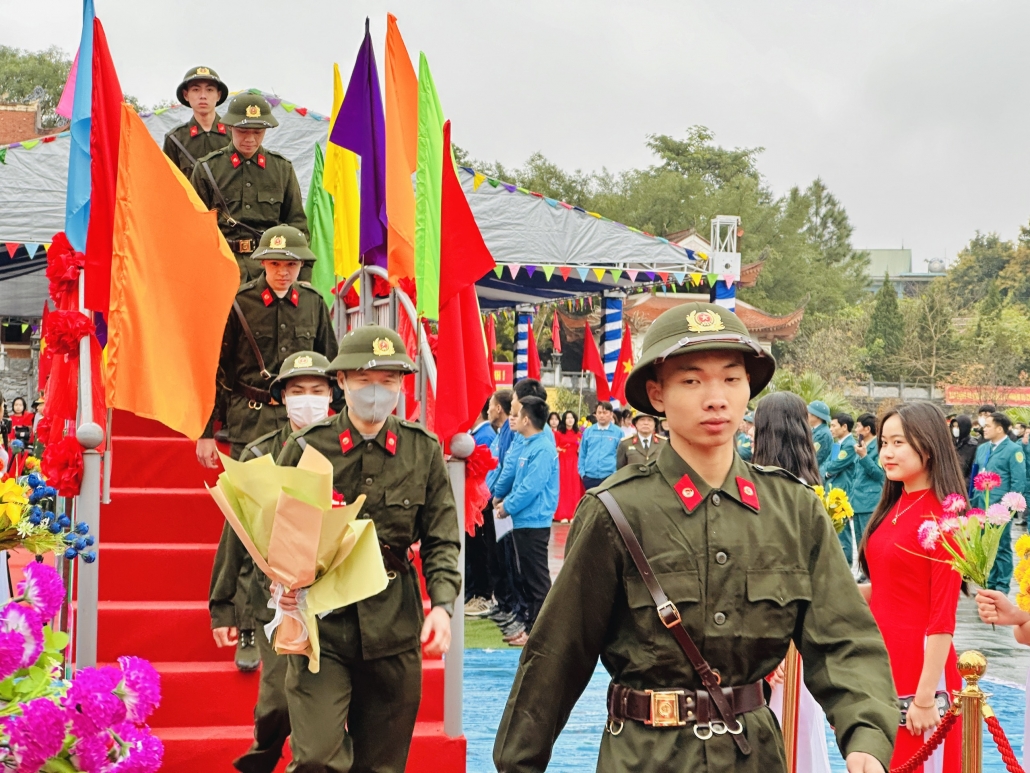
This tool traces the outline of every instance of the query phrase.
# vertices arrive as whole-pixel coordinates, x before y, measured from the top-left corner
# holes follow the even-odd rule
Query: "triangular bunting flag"
[[[5,164],[6,162],[6,158],[7,148],[0,148],[0,164]]]
[[[11,243],[5,243],[9,258],[13,258],[15,253],[21,244],[13,242]]]
[[[21,142],[21,146],[25,149],[29,150],[35,147],[40,144],[40,140],[29,140]]]
[[[559,267],[559,271],[564,281],[568,279],[572,271],[571,267],[564,266]]]
[[[658,272],[658,275],[662,283],[667,283],[668,281],[669,273],[667,272]]]
[[[589,268],[577,268],[576,270],[579,277],[581,281],[585,281],[589,273]]]
[[[25,247],[29,258],[31,259],[34,258],[40,246],[40,243],[25,243]]]
[[[648,277],[650,281],[654,282],[657,273],[648,271],[649,272],[645,272],[646,276]]]
[[[638,270],[634,270],[628,269],[626,273],[629,279],[634,282],[636,281],[636,278],[639,272]]]
[[[531,193],[528,189],[521,187],[516,187],[516,190],[519,192],[527,195]]]
[[[718,275],[714,273],[708,273],[707,276],[707,280],[710,287],[714,288],[718,280]]]
[[[611,272],[613,280],[617,283],[623,272],[620,270],[613,269]]]
[[[44,251],[49,252],[52,243],[44,243]]]
[[[598,268],[594,268],[593,271],[594,274],[597,278],[598,282],[603,282],[606,271],[605,269]]]
[[[552,198],[544,197],[545,202],[550,206],[554,208],[558,207],[558,201]]]
[[[481,185],[487,179],[486,176],[478,172],[475,172],[473,178],[473,187],[474,191],[478,191],[478,189]]]
[[[695,286],[700,286],[704,276],[700,273],[692,273],[689,275],[691,283]]]
[[[288,112],[293,112],[297,107],[295,103],[293,103],[282,101],[281,106]]]
[[[518,189],[514,185],[506,183],[501,183],[502,187],[504,187],[508,192],[512,193],[516,191]]]
[[[707,253],[701,252],[697,252],[699,253],[696,253],[699,257],[707,261],[708,257]]]
[[[677,284],[682,284],[684,280],[685,276],[685,272],[674,272],[673,275]]]
[[[522,264],[508,264],[508,268],[512,279],[515,279]]]
[[[529,277],[532,277],[537,267],[532,265],[526,265],[525,269]]]
[[[546,278],[549,282],[552,275],[555,267],[551,265],[545,265],[541,267]]]
[[[499,279],[502,278],[503,270],[503,265],[497,265],[494,269],[494,273]]]
[[[566,209],[571,210],[573,209],[573,207],[567,203],[563,201],[558,202],[562,207]]]
[[[690,249],[686,249],[685,251],[689,259],[694,260],[695,258],[695,253],[694,251]]]
[[[495,188],[499,186],[499,181],[495,179],[489,178],[488,177],[487,181],[490,186]]]
[[[731,288],[735,280],[734,274],[724,274],[722,278],[727,288]]]

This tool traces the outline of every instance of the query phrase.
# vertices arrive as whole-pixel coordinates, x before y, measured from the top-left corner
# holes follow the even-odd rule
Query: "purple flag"
[[[330,136],[330,141],[353,152],[360,157],[360,189],[361,193],[359,250],[365,265],[387,266],[387,223],[385,189],[385,119],[377,69],[369,29],[369,21],[366,17],[365,35],[347,88],[345,97]]]

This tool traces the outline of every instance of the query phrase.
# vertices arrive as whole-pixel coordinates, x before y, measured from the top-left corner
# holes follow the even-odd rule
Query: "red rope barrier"
[[[993,715],[986,717],[986,723],[1006,765],[1009,773],[1025,773],[1022,767],[1019,763],[997,717]]]
[[[947,713],[932,735],[913,757],[901,765],[890,769],[890,773],[910,773],[922,766],[929,757],[941,744],[959,716],[955,706]],[[1010,769],[1010,773],[1024,773],[1021,769],[1015,772]]]

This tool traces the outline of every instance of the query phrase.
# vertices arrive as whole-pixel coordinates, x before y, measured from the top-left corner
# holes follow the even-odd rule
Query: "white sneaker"
[[[485,599],[478,597],[474,597],[464,604],[464,614],[468,617],[482,617],[494,608],[492,604]]]

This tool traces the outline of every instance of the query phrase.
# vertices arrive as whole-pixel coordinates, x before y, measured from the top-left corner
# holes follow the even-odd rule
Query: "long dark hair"
[[[806,403],[797,395],[789,392],[775,392],[766,396],[758,403],[754,417],[755,434],[754,439],[753,463],[765,466],[775,466],[785,469],[813,486],[821,484],[822,480],[818,467],[812,432],[807,420],[808,411]]]
[[[899,418],[905,438],[922,460],[927,471],[933,492],[940,502],[950,493],[966,494],[966,485],[951,434],[945,422],[945,416],[938,406],[926,401],[911,401],[894,406],[881,418],[877,439],[878,447],[882,449],[884,428],[888,420],[895,416]],[[859,559],[865,573],[869,573],[865,555],[869,537],[882,523],[901,497],[903,490],[903,482],[886,479],[882,495],[862,537],[859,548]]]
[[[572,430],[573,434],[579,434],[580,430],[578,423],[579,419],[575,412],[570,410],[563,413],[557,430],[564,434],[568,431],[566,424],[566,417],[570,415],[573,417],[573,425]]]

